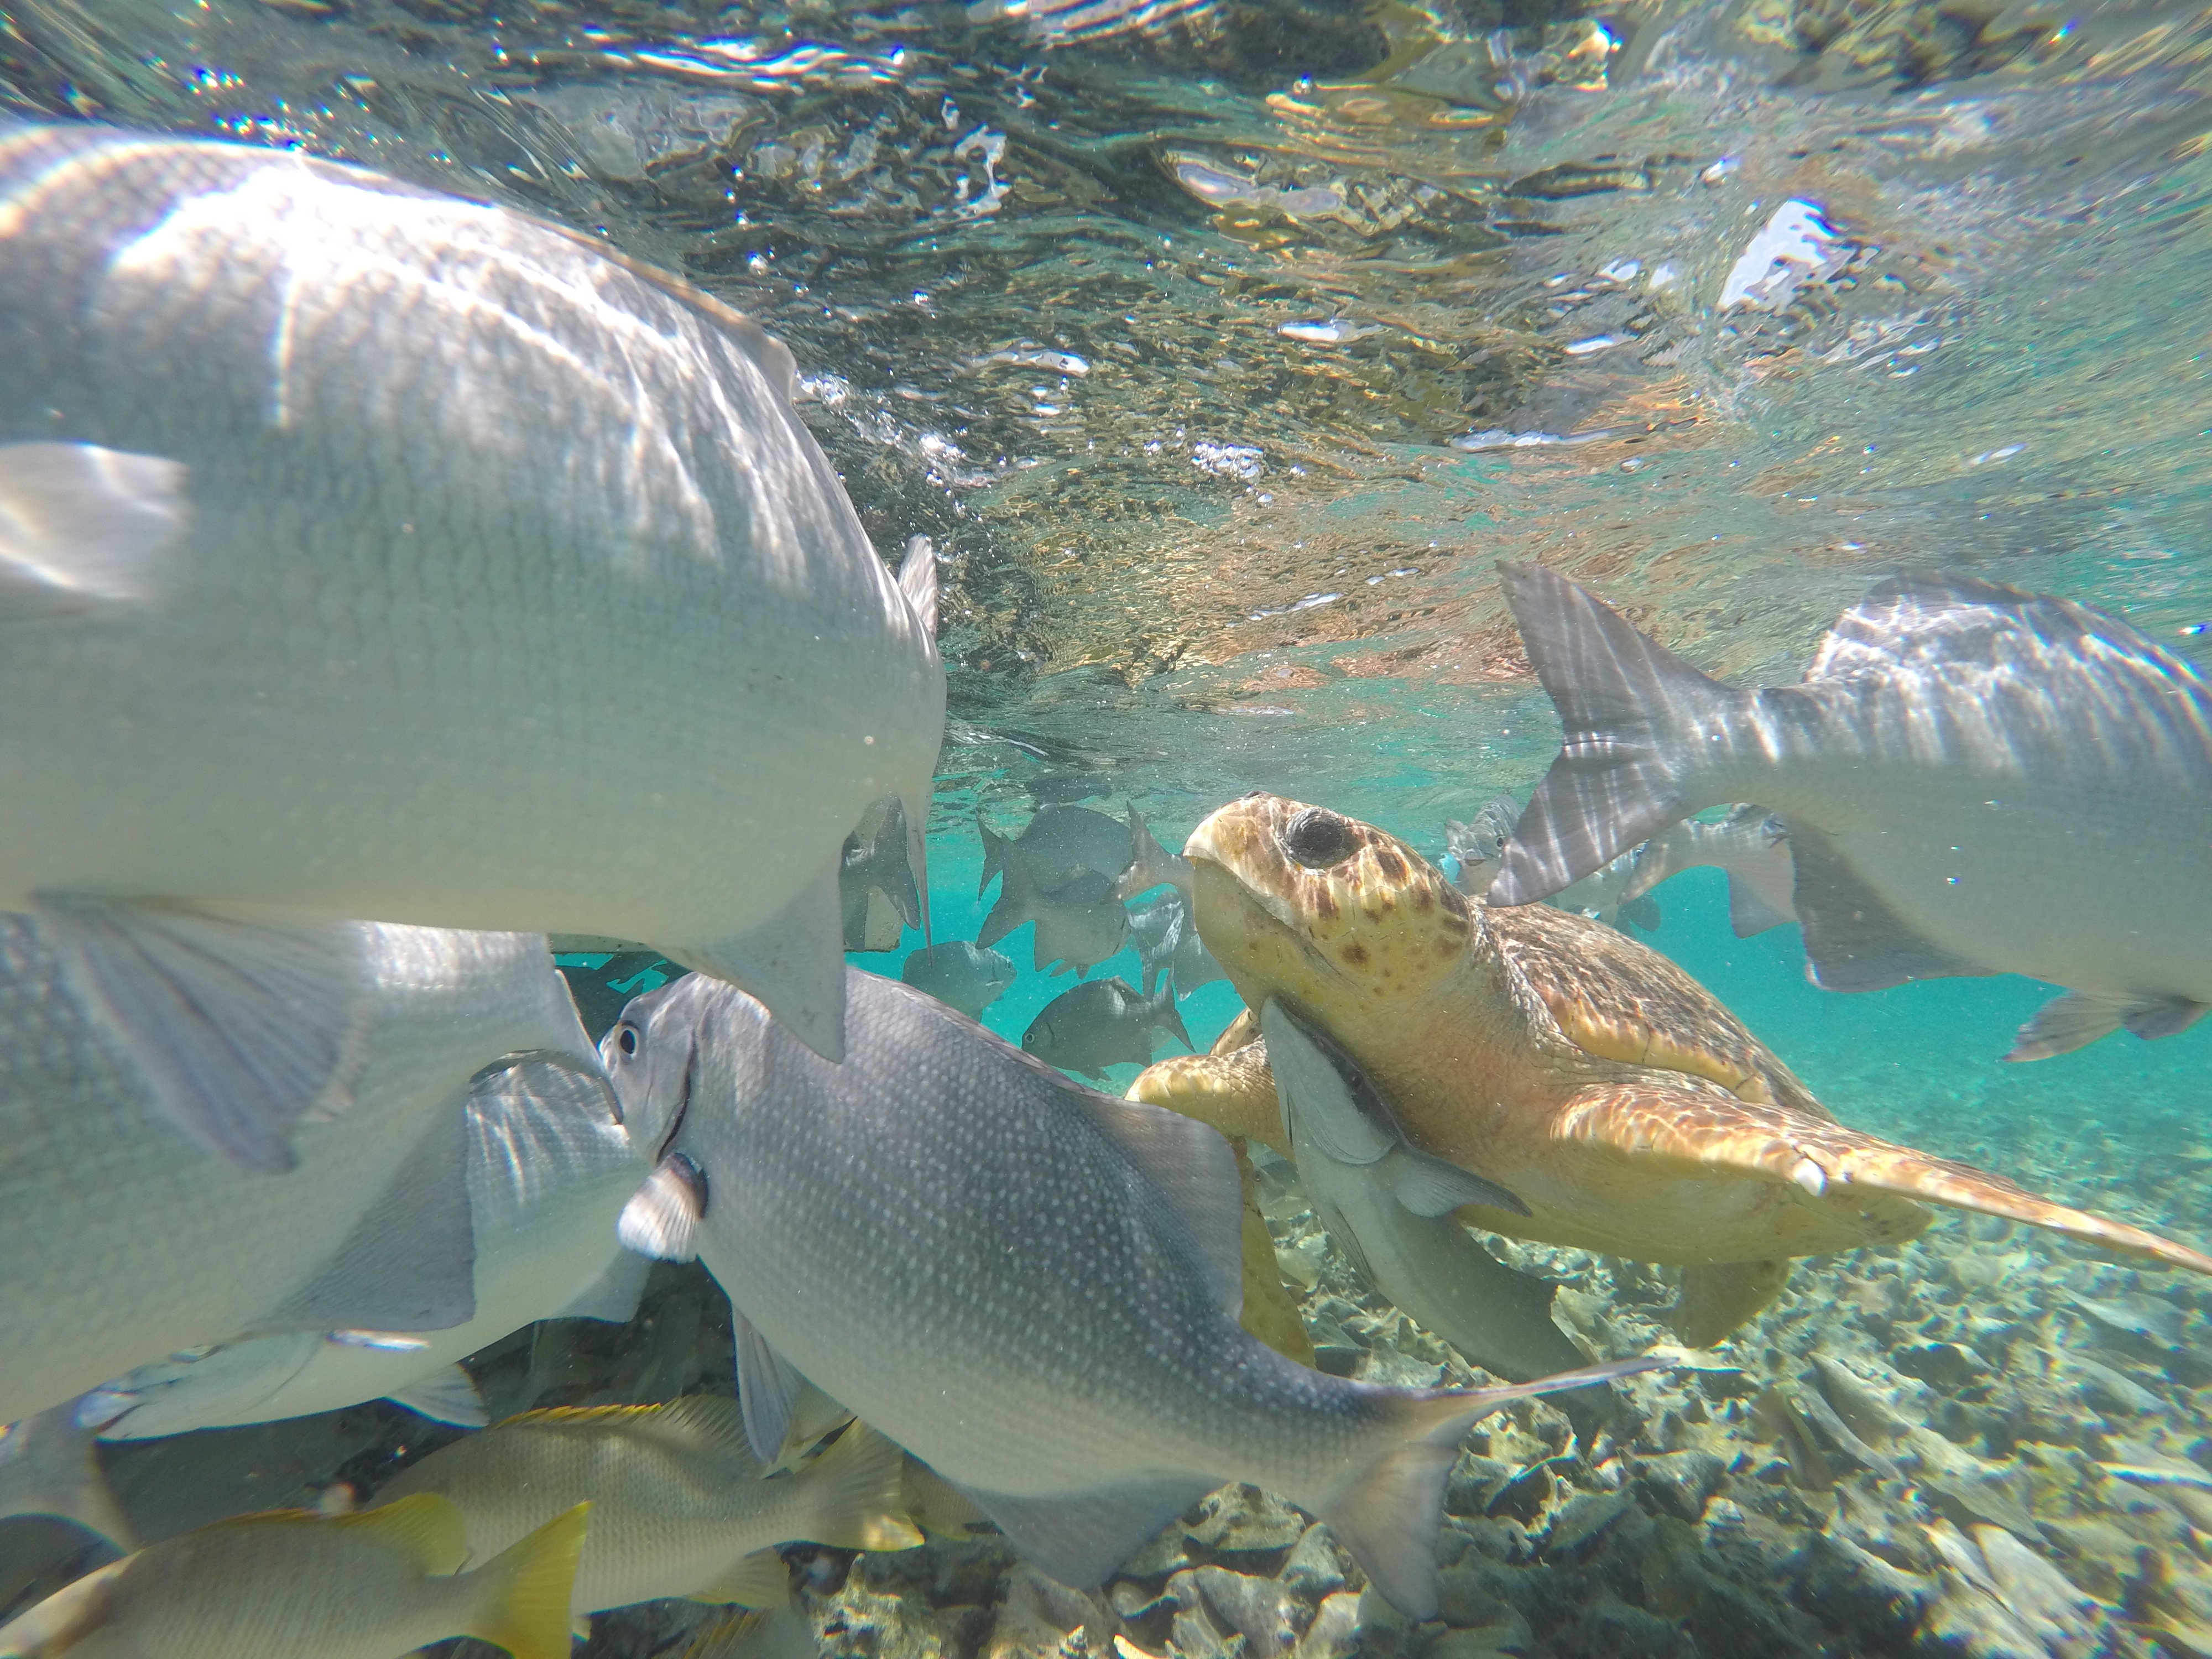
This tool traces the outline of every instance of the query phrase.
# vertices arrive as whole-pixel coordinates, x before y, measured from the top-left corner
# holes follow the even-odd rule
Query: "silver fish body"
[[[594,1061],[540,937],[354,925],[370,975],[357,1079],[336,1117],[298,1124],[287,1150],[293,1166],[280,1175],[243,1166],[186,1134],[154,1109],[149,1087],[71,989],[59,961],[27,918],[0,915],[0,1421],[29,1417],[142,1364],[257,1329],[429,1329],[459,1324],[473,1315],[472,1233],[464,1176],[464,1103],[477,1070],[516,1051],[562,1051],[577,1067]]]
[[[2145,1036],[2182,1030],[2212,1003],[2212,695],[2195,670],[2113,616],[1952,574],[1903,576],[1873,590],[1832,628],[1801,684],[1745,693],[1708,679],[1564,578],[1533,566],[1511,566],[1504,580],[1534,664],[1562,715],[1564,748],[1517,826],[1491,900],[1517,904],[1545,896],[1704,805],[1754,799],[1787,821],[1795,908],[1814,978],[1827,988],[1857,991],[1944,975],[2016,972],[2068,988],[2021,1031],[2011,1058],[2039,1058],[2081,1046],[2123,1024]]]
[[[1721,822],[1710,823],[1687,818],[1640,846],[1624,895],[1631,902],[1681,871],[1701,866],[1718,867],[1728,878],[1732,927],[1737,937],[1747,937],[1796,921],[1792,896],[1794,876],[1786,822],[1761,805],[1738,804]]]
[[[1443,1481],[1465,1425],[1504,1396],[1387,1390],[1306,1370],[1265,1347],[1239,1328],[1242,1204],[1232,1153],[1213,1131],[1175,1114],[1085,1091],[908,987],[856,974],[848,989],[849,1049],[842,1066],[821,1063],[742,994],[695,975],[634,1003],[602,1046],[633,1133],[666,1149],[654,1182],[639,1194],[635,1220],[672,1255],[694,1249],[720,1281],[757,1347],[740,1393],[758,1386],[772,1354],[965,1489],[1045,1570],[1072,1583],[1097,1583],[1187,1505],[1226,1480],[1251,1480],[1320,1512],[1391,1598],[1419,1616],[1435,1606],[1433,1541]]]
[[[82,1414],[102,1424],[102,1439],[143,1439],[216,1426],[311,1415],[386,1396],[441,1420],[483,1427],[484,1410],[457,1362],[531,1322],[565,1316],[625,1322],[632,1316],[650,1263],[617,1246],[614,1231],[622,1208],[644,1172],[598,1066],[534,1054],[476,1079],[466,1100],[465,1180],[474,1247],[474,1315],[464,1323],[420,1334],[296,1332],[252,1336],[136,1369],[88,1396]]]
[[[941,734],[945,677],[924,616],[933,565],[902,590],[872,550],[830,466],[790,407],[793,362],[784,348],[711,298],[551,224],[296,154],[72,126],[0,126],[0,701],[46,713],[0,732],[0,909],[33,910],[46,895],[254,907],[283,915],[574,933],[643,941],[748,983],[835,1048],[839,842],[872,799],[902,793],[918,824]],[[605,879],[605,849],[619,842],[653,878]]]

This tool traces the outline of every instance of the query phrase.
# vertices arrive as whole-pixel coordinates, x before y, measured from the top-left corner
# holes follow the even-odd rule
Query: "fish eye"
[[[1340,862],[1355,849],[1356,842],[1348,822],[1338,814],[1319,808],[1308,808],[1295,816],[1281,834],[1281,842],[1285,850],[1299,865],[1317,870]]]
[[[617,1043],[622,1054],[627,1057],[635,1057],[638,1048],[637,1032],[634,1026],[624,1024],[620,1030]]]

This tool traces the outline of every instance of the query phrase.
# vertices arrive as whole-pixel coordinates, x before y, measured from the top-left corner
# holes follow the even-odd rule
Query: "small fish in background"
[[[362,988],[346,917],[590,933],[651,944],[700,969],[752,985],[811,1041],[835,1052],[843,982],[838,843],[871,800],[898,793],[918,833],[943,732],[945,672],[934,643],[936,562],[924,545],[892,576],[792,403],[793,358],[754,324],[684,282],[530,216],[269,147],[9,121],[0,131],[7,257],[0,264],[0,705],[47,714],[0,728],[0,776],[42,781],[0,792],[0,909],[36,914],[77,985],[179,1122],[232,1111],[295,1119],[346,1077]],[[611,846],[635,859],[636,879],[605,879]]]
[[[101,1422],[102,1439],[143,1439],[216,1426],[318,1414],[382,1396],[435,1420],[482,1428],[486,1412],[460,1359],[540,1319],[578,1317],[624,1324],[634,1316],[651,1263],[616,1243],[615,1223],[643,1170],[604,1076],[594,1067],[531,1056],[477,1078],[467,1097],[466,1184],[474,1242],[475,1315],[464,1324],[426,1334],[290,1332],[252,1336],[137,1369],[86,1396],[83,1414]]]
[[[1171,976],[1177,996],[1187,994],[1205,984],[1225,977],[1223,969],[1206,950],[1198,934],[1187,894],[1180,888],[1130,904],[1128,928],[1142,962],[1143,989],[1150,996],[1162,975]]]
[[[1501,793],[1485,804],[1471,823],[1446,820],[1447,850],[1459,867],[1453,884],[1462,891],[1477,898],[1485,898],[1500,868],[1503,852],[1522,810],[1514,796]],[[1604,868],[1549,898],[1555,907],[1591,917],[1619,928],[1629,922],[1645,931],[1656,931],[1662,917],[1656,902],[1644,897],[1642,889],[1632,889],[1638,849],[1632,848]]]
[[[1018,974],[1013,963],[1005,955],[964,940],[942,943],[912,951],[902,963],[901,979],[974,1018],[978,1018],[1013,984]]]
[[[1176,1008],[1172,978],[1161,981],[1153,995],[1144,995],[1117,976],[1080,985],[1054,999],[1035,1017],[1022,1037],[1022,1051],[1054,1066],[1103,1079],[1109,1066],[1118,1063],[1150,1064],[1153,1057],[1152,1031],[1157,1029],[1172,1035],[1188,1048],[1194,1048]]]
[[[624,1237],[671,1259],[700,1259],[727,1291],[741,1328],[739,1392],[753,1448],[780,1444],[784,1425],[771,1406],[807,1379],[962,1488],[1044,1572],[1077,1587],[1096,1586],[1193,1503],[1228,1480],[1252,1480],[1322,1516],[1388,1599],[1417,1620],[1437,1607],[1435,1544],[1447,1478],[1468,1426],[1510,1400],[1651,1367],[1634,1360],[1507,1389],[1465,1393],[1388,1389],[1325,1376],[1289,1362],[1238,1327],[1243,1209],[1233,1153],[1215,1131],[1168,1110],[1101,1095],[1066,1079],[910,987],[855,971],[848,986],[848,1055],[835,1066],[803,1047],[753,998],[696,975],[637,1001],[602,1045],[632,1133],[665,1153],[623,1219]]]
[[[1084,870],[1049,893],[1036,886],[1024,863],[1017,858],[1006,861],[1000,894],[978,932],[976,945],[988,948],[1028,921],[1035,923],[1031,957],[1038,972],[1085,971],[1121,951],[1127,929],[1127,910],[1114,893],[1115,878],[1096,870]]]
[[[1490,902],[1511,906],[1547,897],[1699,809],[1751,797],[1787,822],[1795,910],[1814,981],[1831,990],[1874,990],[1917,979],[2014,971],[2067,988],[2021,1030],[2008,1060],[2047,1059],[2124,1027],[2148,1038],[2185,1030],[2212,1004],[2212,697],[2193,667],[2108,613],[1955,574],[1913,572],[1880,584],[1833,624],[1800,684],[1745,692],[1712,680],[1638,631],[1575,583],[1533,564],[1506,564],[1500,572],[1532,663],[1560,714],[1564,746],[1516,826]]]
[[[385,1509],[333,1518],[307,1510],[274,1511],[221,1522],[149,1547],[79,1579],[0,1629],[0,1659],[57,1659],[69,1654],[173,1659],[398,1659],[421,1647],[456,1636],[475,1636],[521,1659],[565,1659],[570,1650],[569,1595],[586,1533],[586,1504],[560,1516],[473,1572],[458,1573],[466,1555],[463,1516],[447,1499],[427,1492]]]
[[[80,1395],[138,1365],[254,1330],[426,1332],[462,1325],[475,1315],[465,1104],[475,1073],[511,1054],[541,1052],[593,1070],[599,1064],[541,937],[354,924],[374,1017],[357,1036],[361,1054],[349,1107],[331,1121],[270,1121],[246,1109],[223,1121],[211,1146],[176,1125],[102,1020],[78,1000],[63,963],[30,918],[0,915],[0,1419],[15,1422]]]
[[[894,794],[872,803],[844,843],[839,879],[844,949],[848,951],[883,951],[896,948],[906,927],[920,927],[922,921],[920,892],[909,860],[909,836],[904,805]]]
[[[1520,803],[1510,793],[1500,793],[1484,804],[1471,822],[1446,820],[1447,852],[1459,867],[1453,884],[1462,892],[1475,898],[1485,897],[1501,866],[1503,852],[1522,810]]]
[[[1762,806],[1737,803],[1718,823],[1686,819],[1641,845],[1624,894],[1631,902],[1680,871],[1697,866],[1718,867],[1728,876],[1732,930],[1738,938],[1747,937],[1796,921],[1791,896],[1794,877],[1786,822]]]
[[[576,1572],[569,1611],[580,1614],[668,1596],[775,1607],[788,1597],[785,1568],[772,1547],[800,1540],[856,1550],[902,1550],[923,1541],[902,1506],[904,1454],[897,1445],[856,1422],[812,1461],[773,1478],[750,1450],[736,1399],[694,1395],[665,1405],[561,1408],[528,1413],[441,1449],[403,1470],[378,1493],[377,1504],[433,1492],[456,1504],[466,1521],[469,1560],[485,1561],[575,1504],[589,1500],[592,1522]]]

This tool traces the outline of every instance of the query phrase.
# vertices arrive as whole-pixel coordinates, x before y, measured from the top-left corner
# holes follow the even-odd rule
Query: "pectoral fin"
[[[77,443],[30,442],[0,446],[0,622],[41,618],[155,597],[173,582],[175,560],[190,526],[186,467],[172,460]]]
[[[475,1313],[473,1219],[467,1186],[466,1127],[461,1098],[440,1107],[408,1158],[314,1278],[295,1291],[266,1322],[270,1328],[335,1330],[357,1328],[396,1332],[442,1330],[466,1322]]]
[[[738,986],[765,1005],[779,1021],[825,1060],[842,1060],[844,1051],[845,966],[837,866],[831,865],[801,890],[781,914],[738,938],[672,951],[670,955],[684,964]]]
[[[366,927],[353,922],[246,920],[175,905],[42,894],[33,909],[39,932],[61,959],[70,988],[105,1022],[145,1077],[158,1109],[192,1136],[239,1167],[275,1175],[294,1167],[291,1133],[309,1112],[334,1116],[350,1104],[352,1085],[364,1060],[374,978]]]
[[[755,1455],[763,1465],[770,1465],[779,1457],[806,1378],[772,1348],[743,1314],[732,1308],[737,1384],[745,1432]]]
[[[617,1221],[617,1237],[624,1249],[653,1259],[681,1262],[693,1260],[696,1254],[696,1234],[708,1204],[708,1184],[703,1170],[689,1156],[678,1152],[665,1158],[627,1203]]]
[[[33,1515],[58,1516],[101,1536],[127,1553],[138,1547],[131,1525],[106,1483],[95,1449],[99,1424],[82,1422],[78,1401],[70,1401],[35,1416],[0,1428],[0,1518]]]

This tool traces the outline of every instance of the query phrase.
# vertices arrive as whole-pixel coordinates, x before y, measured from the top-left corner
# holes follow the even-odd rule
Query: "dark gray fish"
[[[1183,995],[1208,982],[1226,977],[1219,964],[1206,950],[1198,933],[1188,896],[1181,889],[1172,889],[1129,907],[1128,929],[1143,964],[1143,990],[1150,996],[1162,975],[1170,975],[1177,995]]]
[[[883,951],[896,948],[905,928],[922,926],[920,890],[908,858],[909,834],[903,805],[895,794],[872,803],[843,844],[839,876],[843,944],[845,951]]]
[[[1507,1389],[1462,1393],[1384,1389],[1304,1369],[1240,1328],[1242,1200],[1228,1143],[1191,1119],[1079,1086],[912,988],[857,972],[848,980],[846,1060],[824,1063],[741,992],[696,975],[632,1005],[602,1047],[634,1135],[665,1156],[623,1218],[624,1242],[677,1260],[698,1255],[726,1290],[741,1324],[739,1390],[755,1449],[781,1443],[778,1410],[809,1380],[962,1488],[1042,1571],[1074,1585],[1097,1585],[1189,1504],[1225,1481],[1253,1481],[1322,1516],[1386,1597],[1418,1620],[1437,1608],[1435,1544],[1444,1484],[1468,1425],[1507,1400],[1648,1368],[1636,1360]]]
[[[902,969],[901,980],[972,1018],[977,1018],[1010,988],[1017,975],[1013,963],[1002,954],[967,941],[951,941],[914,951],[907,957]]]
[[[1490,898],[1508,905],[1545,898],[1701,807],[1753,798],[1787,821],[1796,910],[1814,981],[1832,990],[1872,990],[1918,978],[2017,971],[2068,988],[2021,1030],[2008,1059],[2039,1059],[2081,1047],[2121,1025],[2149,1038],[2193,1024],[2212,999],[2212,696],[2194,669],[2111,615],[1954,574],[1914,573],[1881,584],[1832,628],[1801,684],[1746,692],[1711,681],[1562,576],[1525,563],[1500,568],[1532,662],[1560,713],[1564,747],[1516,827]]]
[[[1718,823],[1685,820],[1638,848],[1624,902],[1632,902],[1680,871],[1702,866],[1721,868],[1728,877],[1732,928],[1737,937],[1747,937],[1796,920],[1791,896],[1794,876],[1785,821],[1763,806],[1739,804]]]
[[[1085,869],[1059,888],[1047,892],[1036,885],[1026,865],[1017,854],[1006,862],[1000,894],[979,931],[976,944],[990,946],[1026,922],[1035,921],[1032,953],[1035,968],[1042,973],[1058,962],[1080,972],[1116,954],[1122,948],[1128,917],[1123,902],[1114,896],[1114,878],[1099,871]]]
[[[986,891],[994,875],[1021,866],[1030,884],[1042,894],[1056,893],[1085,873],[1096,872],[1116,882],[1131,866],[1133,844],[1129,825],[1089,808],[1054,804],[1042,807],[1016,838],[997,836],[978,816],[977,825],[985,854],[978,897]]]
[[[1189,1048],[1194,1047],[1176,1007],[1173,980],[1161,983],[1153,995],[1143,995],[1117,976],[1080,985],[1055,999],[1037,1014],[1022,1036],[1022,1050],[1048,1064],[1102,1079],[1108,1066],[1117,1063],[1150,1064],[1153,1057],[1152,1032],[1156,1028],[1169,1032]]]

